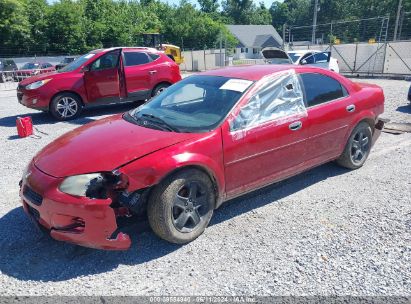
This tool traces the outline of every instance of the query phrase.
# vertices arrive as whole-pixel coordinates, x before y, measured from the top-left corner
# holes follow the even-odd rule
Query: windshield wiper
[[[179,132],[181,131],[177,128],[169,124],[159,117],[155,116],[152,114],[142,114],[141,116],[146,118],[146,119],[152,123],[154,123],[153,122],[158,124],[161,126],[165,127],[170,131]]]

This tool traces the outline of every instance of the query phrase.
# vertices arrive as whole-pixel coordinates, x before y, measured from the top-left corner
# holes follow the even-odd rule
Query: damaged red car
[[[312,67],[299,67],[288,65],[262,65],[256,66],[231,67],[190,76],[171,86],[148,102],[125,114],[112,116],[80,127],[62,136],[47,146],[34,157],[23,175],[20,193],[25,211],[39,225],[46,229],[54,239],[94,248],[119,250],[129,248],[132,240],[124,230],[127,224],[147,218],[155,234],[170,242],[180,244],[190,242],[203,233],[216,209],[225,201],[330,161],[335,161],[342,166],[352,169],[360,168],[366,160],[373,144],[380,133],[384,123],[379,117],[383,113],[384,97],[382,89],[375,85],[355,83],[334,72]]]

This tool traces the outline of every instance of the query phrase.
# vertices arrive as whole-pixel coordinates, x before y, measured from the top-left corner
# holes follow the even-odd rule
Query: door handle
[[[346,108],[347,111],[350,112],[354,112],[355,110],[355,105],[351,104],[352,105],[348,105]]]
[[[294,122],[289,125],[289,129],[293,131],[296,131],[302,128],[302,123],[301,121],[297,121],[295,122]]]
[[[148,72],[150,73],[149,74],[153,75],[153,74],[157,73],[157,70],[152,70]]]

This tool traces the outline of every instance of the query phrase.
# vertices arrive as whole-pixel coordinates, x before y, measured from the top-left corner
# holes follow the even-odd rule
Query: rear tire
[[[75,118],[79,115],[82,110],[82,103],[80,99],[76,94],[67,92],[56,95],[50,105],[50,112],[55,119],[62,121],[70,120]]]
[[[153,97],[159,94],[171,85],[167,83],[160,83],[162,84],[158,84],[153,90],[151,94],[152,98]]]
[[[161,183],[157,185],[150,196],[148,206],[148,218],[150,226],[157,236],[172,243],[181,244],[187,243],[192,241],[202,234],[209,223],[213,213],[216,198],[213,184],[208,176],[204,173],[195,169],[188,169],[176,173],[167,178]]]
[[[339,158],[335,161],[341,166],[350,169],[357,169],[362,167],[369,155],[371,149],[372,137],[372,130],[369,124],[365,122],[361,122],[355,127],[350,136],[343,152]]]

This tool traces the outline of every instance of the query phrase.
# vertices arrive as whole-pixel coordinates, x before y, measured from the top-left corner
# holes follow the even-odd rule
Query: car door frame
[[[221,126],[221,132],[224,157],[225,187],[226,199],[230,199],[291,176],[303,170],[305,161],[306,127],[305,128],[307,117],[299,115],[291,115],[262,122],[255,126],[241,130],[233,131],[230,126],[239,114],[243,106],[247,105],[250,101],[252,96],[257,92],[252,89],[259,84],[255,84],[248,93],[244,95]],[[301,158],[295,161],[292,166],[280,167],[283,165],[278,163],[281,157],[298,156]],[[268,160],[275,160],[281,169],[276,170],[274,163],[271,169],[262,164],[257,168],[252,168],[260,161]],[[277,132],[282,132],[281,139],[276,143],[269,143],[270,135]],[[264,143],[261,145],[261,149],[246,151],[248,147],[255,147],[263,136]],[[303,126],[294,131],[290,128],[297,122],[301,122]],[[233,181],[237,172],[242,180],[240,183],[234,183]],[[291,143],[286,140],[291,134],[293,139]],[[245,153],[237,153],[240,149]],[[261,170],[267,170],[261,174]]]
[[[122,70],[124,82],[124,99],[129,100],[143,100],[151,98],[152,87],[153,79],[152,81],[153,76],[157,71],[153,70],[147,72],[149,85],[147,89],[141,90],[129,90],[130,85],[127,83],[127,79],[126,70],[127,69],[125,57],[125,53],[129,52],[133,52],[133,51],[141,53],[145,53],[149,60],[147,63],[133,66],[129,67],[140,67],[146,65],[152,64],[156,60],[153,60],[146,50],[140,50],[138,51],[131,49],[126,52],[122,52]],[[144,70],[141,70],[140,73],[144,74]],[[154,71],[153,75],[152,73]]]
[[[327,70],[321,71],[310,69],[299,72],[300,79],[304,94],[304,99],[308,116],[308,134],[307,145],[308,149],[307,154],[307,166],[312,167],[329,161],[334,159],[340,155],[345,144],[345,138],[355,116],[355,98],[348,88],[346,84],[337,77]],[[302,74],[318,74],[332,79],[338,82],[341,86],[346,95],[342,97],[330,100],[316,105],[310,106],[308,104],[306,88],[301,77]],[[319,126],[327,115],[330,117],[337,117],[342,124],[334,128],[318,132]],[[326,151],[322,154],[316,154],[311,158],[310,147],[315,147],[319,149],[322,147],[334,147]],[[348,110],[354,105],[354,111]],[[332,126],[332,123],[327,124]],[[335,106],[337,103],[338,107]]]
[[[119,49],[114,49],[110,51],[106,52],[100,56],[96,58],[83,67],[84,76],[84,85],[87,98],[87,107],[94,106],[98,106],[100,105],[116,103],[121,101],[121,60],[122,48]],[[114,52],[120,52],[116,68],[119,82],[118,91],[118,96],[113,96],[103,97],[91,100],[90,96],[91,92],[90,93],[91,89],[87,83],[87,73],[92,73],[91,68],[94,63],[98,60],[107,55]]]

